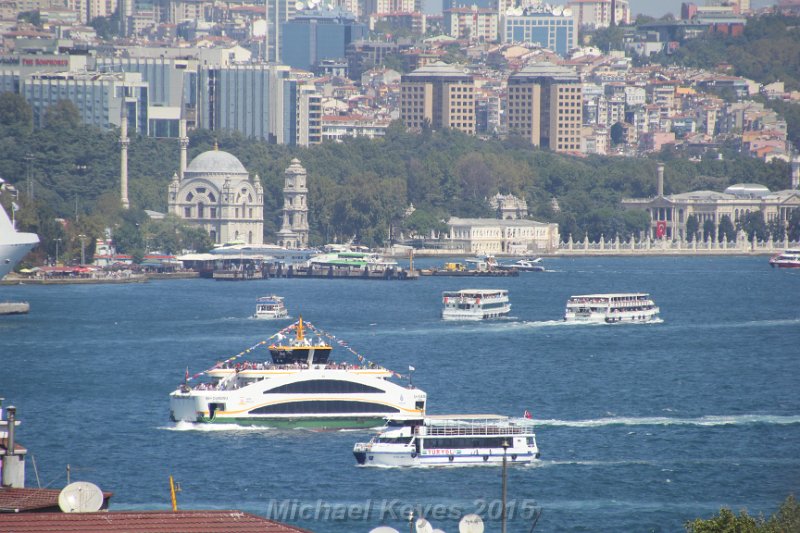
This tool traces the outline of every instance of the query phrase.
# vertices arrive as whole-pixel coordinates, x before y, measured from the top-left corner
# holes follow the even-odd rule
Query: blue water
[[[0,396],[17,406],[22,423],[17,436],[34,457],[42,486],[63,488],[69,463],[72,480],[88,480],[113,493],[112,509],[168,509],[170,474],[180,483],[179,504],[184,509],[237,509],[277,518],[285,499],[295,504],[281,517],[318,532],[365,532],[383,523],[407,532],[402,514],[412,507],[426,511],[435,527],[457,532],[456,517],[468,512],[482,512],[489,531],[498,531],[501,468],[377,469],[355,467],[351,445],[370,436],[366,431],[313,432],[176,426],[168,420],[168,394],[182,380],[186,367],[194,374],[270,336],[276,325],[250,319],[257,295],[283,294],[294,317],[300,310],[306,319],[344,339],[373,360],[401,372],[415,365],[414,383],[428,392],[430,413],[492,412],[519,416],[528,408],[537,422],[542,464],[508,469],[509,532],[529,532],[533,513],[540,513],[535,531],[682,531],[685,520],[712,515],[722,506],[770,515],[790,493],[800,493],[800,272],[770,270],[764,258],[587,258],[547,260],[549,272],[494,279],[423,278],[415,282],[343,280],[273,280],[236,283],[190,280],[111,286],[0,286],[0,298],[30,301],[30,315],[0,318]],[[571,293],[639,291],[651,293],[662,311],[663,324],[614,326],[566,325],[558,320]],[[475,324],[444,323],[439,319],[441,291],[468,287],[508,288],[513,319]],[[34,467],[27,461],[27,484],[36,487]]]

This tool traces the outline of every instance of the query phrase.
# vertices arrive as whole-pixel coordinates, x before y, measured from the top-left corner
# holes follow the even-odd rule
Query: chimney
[[[0,486],[7,487],[24,488],[24,455],[17,454],[15,450],[15,419],[16,407],[10,406],[5,409],[6,413],[7,438],[6,443],[6,452],[0,459],[2,466],[2,479],[0,479]]]
[[[664,197],[664,165],[660,162],[657,167],[658,171],[658,175],[657,196],[660,197]]]

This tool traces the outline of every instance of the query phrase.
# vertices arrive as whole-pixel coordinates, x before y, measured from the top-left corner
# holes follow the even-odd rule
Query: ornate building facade
[[[307,194],[307,172],[298,159],[294,158],[285,172],[285,183],[283,191],[284,202],[282,226],[277,235],[278,245],[288,248],[307,248],[309,232]]]
[[[232,154],[216,149],[199,154],[180,174],[174,174],[168,189],[168,211],[206,230],[215,244],[223,244],[237,241],[255,245],[263,244],[264,194],[258,175],[251,176],[239,160]]]

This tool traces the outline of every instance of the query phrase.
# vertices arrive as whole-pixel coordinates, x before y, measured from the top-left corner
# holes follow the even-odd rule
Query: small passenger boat
[[[499,264],[498,268],[503,269],[514,269],[523,272],[544,272],[546,267],[541,263],[542,259],[537,257],[538,258],[522,258],[512,262]]]
[[[457,291],[444,291],[442,298],[443,304],[442,319],[447,320],[478,320],[501,317],[509,314],[511,307],[507,291],[498,289],[465,289]]]
[[[770,267],[787,268],[800,268],[800,249],[788,249],[781,253],[769,259]]]
[[[280,319],[288,317],[288,312],[285,306],[283,297],[274,295],[264,296],[257,299],[256,310],[254,318],[259,319]]]
[[[611,294],[592,294],[571,296],[567,302],[564,320],[568,322],[616,323],[638,323],[653,322],[658,320],[659,309],[647,293],[613,293]]]
[[[538,459],[540,455],[536,440],[533,421],[529,418],[513,418],[497,415],[432,415],[419,417],[389,417],[384,428],[368,442],[356,443],[353,452],[358,464],[368,466],[435,466],[501,464],[505,460],[510,463],[530,463]]]

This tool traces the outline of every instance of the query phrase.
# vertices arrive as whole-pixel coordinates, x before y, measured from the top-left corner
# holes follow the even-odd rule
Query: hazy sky
[[[699,5],[704,5],[706,0],[629,0],[634,18],[636,14],[642,13],[653,16],[659,17],[667,13],[673,13],[677,18],[680,14],[680,6],[683,1],[692,1]],[[430,13],[441,12],[442,0],[423,0],[423,8],[426,13]],[[756,8],[774,4],[775,0],[751,0],[752,7]],[[566,4],[568,0],[544,0],[552,4]],[[467,4],[470,0],[463,0],[463,4]]]

